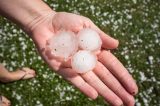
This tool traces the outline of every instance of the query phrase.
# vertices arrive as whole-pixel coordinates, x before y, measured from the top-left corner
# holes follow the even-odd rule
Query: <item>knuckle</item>
[[[83,81],[76,84],[78,85],[75,85],[79,88],[83,88],[86,84],[87,83]]]
[[[84,17],[85,20],[89,22],[91,21],[88,17]]]
[[[138,92],[138,88],[135,82],[134,81],[131,87],[131,91],[130,91],[132,95],[136,95]]]
[[[104,81],[108,79],[106,78],[110,78],[111,74],[109,71],[106,71],[102,76],[101,74],[101,79]],[[100,71],[100,70],[99,69],[99,71]]]
[[[81,25],[73,27],[72,26],[73,31],[79,31],[84,28],[83,27],[82,25]]]
[[[134,106],[135,102],[135,100],[132,96],[130,97],[129,97],[127,102],[128,106]]]
[[[87,82],[91,83],[92,84],[96,83],[97,81],[98,80],[90,76],[87,78]]]
[[[112,100],[114,100],[113,105],[116,106],[122,106],[123,104],[122,100],[116,97]]]
[[[118,65],[118,62],[116,58],[113,57],[108,60],[109,61],[109,65],[112,67],[116,67],[114,66]]]
[[[108,52],[104,50],[103,50],[98,54],[98,58],[100,61],[104,61],[104,58],[102,57],[107,56],[108,56]]]
[[[115,90],[115,92],[120,92],[124,91],[124,88],[119,84],[118,84]]]
[[[87,21],[84,22],[84,27],[90,27],[90,23]]]
[[[83,20],[81,18],[79,21],[80,26],[81,25],[83,25]]]
[[[128,76],[128,72],[121,71],[120,79],[125,80],[129,80],[125,77]]]
[[[87,21],[84,21],[91,24],[94,24],[91,19],[90,19],[87,17],[83,18]]]

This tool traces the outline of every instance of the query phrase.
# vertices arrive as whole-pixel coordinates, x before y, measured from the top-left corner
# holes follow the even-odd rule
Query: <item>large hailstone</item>
[[[72,68],[78,73],[85,73],[85,72],[93,70],[95,68],[97,61],[97,59],[95,55],[89,51],[83,50],[78,51],[72,58],[71,63]]]
[[[82,29],[78,34],[78,39],[79,47],[84,50],[92,51],[96,51],[100,49],[102,44],[102,41],[98,33],[94,30],[89,28],[84,28],[86,29]]]
[[[66,59],[76,53],[78,49],[77,38],[73,32],[69,31],[61,31],[59,32],[49,40],[49,47],[51,50],[52,55]]]

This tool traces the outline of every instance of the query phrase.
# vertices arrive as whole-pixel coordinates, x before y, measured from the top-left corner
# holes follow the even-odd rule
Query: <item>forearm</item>
[[[47,5],[41,0],[0,0],[0,15],[1,15],[11,20],[17,24],[19,24],[23,29],[28,30],[28,25],[34,20],[37,18],[42,17],[52,11],[50,7]]]

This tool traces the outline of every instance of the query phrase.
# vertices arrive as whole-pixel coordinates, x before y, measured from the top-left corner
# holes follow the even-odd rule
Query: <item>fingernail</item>
[[[135,95],[137,94],[134,92],[132,92],[133,97]]]

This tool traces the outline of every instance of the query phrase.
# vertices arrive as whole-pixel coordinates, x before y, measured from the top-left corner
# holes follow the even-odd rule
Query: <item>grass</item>
[[[80,0],[48,0],[46,1],[55,11],[63,11],[75,13],[83,15],[88,17],[105,32],[112,36],[120,40],[120,45],[118,49],[113,52],[121,61],[133,76],[136,80],[139,87],[139,93],[136,97],[136,106],[159,106],[160,104],[160,62],[160,0],[131,0],[133,1],[125,0]],[[17,26],[5,19],[0,16],[0,63],[3,63],[8,69],[12,71],[19,67],[26,66],[33,68],[37,71],[37,75],[35,79],[28,80],[24,81],[19,81],[12,83],[4,84],[0,83],[0,93],[1,93],[12,101],[13,106],[102,106],[106,105],[103,99],[100,97],[96,100],[90,100],[58,75],[52,72],[43,61],[37,53],[34,45],[31,39]]]

